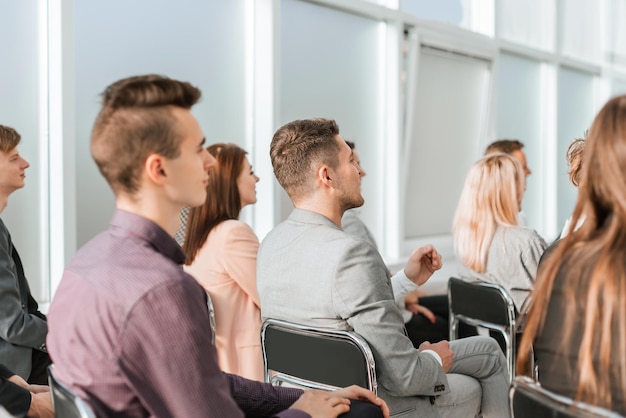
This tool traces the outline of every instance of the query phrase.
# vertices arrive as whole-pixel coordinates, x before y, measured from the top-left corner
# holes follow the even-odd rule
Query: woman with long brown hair
[[[579,229],[570,228],[569,233],[548,252],[542,261],[533,294],[533,300],[521,343],[518,359],[518,372],[530,375],[529,362],[533,345],[538,367],[538,379],[546,389],[592,404],[615,410],[626,415],[626,138],[626,96],[619,96],[608,101],[595,118],[587,137],[578,192],[578,198],[572,217],[572,226],[584,220]]]
[[[242,207],[256,202],[255,186],[259,179],[252,170],[244,150],[236,145],[220,143],[209,146],[206,150],[217,159],[217,165],[209,169],[209,181],[207,187],[207,198],[204,205],[190,210],[183,249],[187,257],[185,268],[209,293],[215,310],[216,330],[216,345],[220,367],[224,371],[263,382],[263,362],[260,341],[261,320],[258,294],[256,288],[256,260],[259,242],[252,229],[246,224],[238,220]]]

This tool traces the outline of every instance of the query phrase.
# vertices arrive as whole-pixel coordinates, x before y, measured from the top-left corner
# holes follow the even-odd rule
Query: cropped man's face
[[[7,195],[18,189],[24,187],[25,181],[25,170],[29,167],[29,163],[19,154],[17,147],[12,150],[5,152],[0,151],[0,190],[6,195]]]
[[[352,149],[347,145],[342,137],[338,135],[335,139],[338,142],[340,149],[338,156],[338,165],[336,170],[337,176],[335,180],[335,185],[338,191],[338,197],[344,211],[353,208],[362,206],[364,202],[361,192],[361,179],[364,174],[356,160]]]
[[[196,119],[190,111],[182,108],[173,108],[173,114],[177,120],[178,125],[176,130],[183,138],[180,144],[180,153],[178,157],[166,160],[166,173],[168,177],[167,192],[170,199],[181,207],[194,207],[202,205],[206,198],[206,187],[208,183],[208,171],[211,166],[216,164],[215,158],[209,154],[204,145],[204,135]]]
[[[527,177],[531,174],[531,170],[529,169],[527,165],[527,161],[525,153],[521,150],[516,150],[511,153],[511,155],[515,157],[521,164],[524,172],[525,177]]]

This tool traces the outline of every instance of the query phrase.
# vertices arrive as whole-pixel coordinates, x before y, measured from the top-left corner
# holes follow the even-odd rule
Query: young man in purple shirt
[[[368,401],[376,405],[357,403],[358,407],[371,408],[376,414],[388,416],[387,406],[371,392],[357,387],[326,392],[281,388],[223,373],[219,370],[215,348],[211,345],[211,332],[204,290],[179,266],[185,259],[180,247],[172,237],[179,227],[178,214],[182,208],[201,205],[205,201],[208,169],[215,162],[204,148],[204,135],[190,110],[200,97],[200,91],[191,84],[153,75],[123,79],[109,86],[103,94],[103,105],[92,130],[91,153],[101,172],[113,190],[117,207],[109,229],[96,237],[79,250],[66,269],[49,311],[48,347],[58,378],[89,403],[98,416],[151,417],[255,417],[269,416],[292,417],[335,417],[350,410],[350,398]]]

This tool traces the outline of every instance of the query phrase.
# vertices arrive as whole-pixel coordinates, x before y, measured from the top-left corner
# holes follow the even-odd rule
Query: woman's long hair
[[[517,225],[521,199],[524,188],[524,176],[520,163],[512,156],[502,153],[488,154],[476,162],[469,171],[465,181],[456,211],[453,224],[453,237],[455,252],[463,264],[475,271],[481,273],[486,270],[487,256],[493,237],[498,226],[508,227]]]
[[[565,266],[568,276],[564,276],[567,301],[563,318],[557,318],[563,322],[564,335],[561,340],[563,347],[567,346],[574,328],[582,328],[582,339],[578,352],[578,365],[579,375],[577,399],[608,408],[612,407],[611,384],[611,375],[618,376],[619,391],[626,391],[626,154],[626,96],[619,96],[607,102],[597,115],[588,134],[584,155],[576,205],[573,214],[569,232],[541,265],[533,292],[533,299],[520,348],[517,366],[520,373],[528,375],[532,344],[543,326],[555,281],[561,267]],[[575,227],[581,219],[585,219],[581,227],[574,232]],[[599,364],[594,364],[594,354],[599,357]]]
[[[242,208],[240,196],[237,184],[237,179],[243,168],[246,152],[235,144],[218,143],[207,147],[208,152],[216,158],[217,164],[209,169],[209,176],[207,188],[207,196],[204,205],[190,209],[189,213],[183,250],[187,256],[185,264],[190,265],[205,242],[211,230],[225,220],[238,218]]]

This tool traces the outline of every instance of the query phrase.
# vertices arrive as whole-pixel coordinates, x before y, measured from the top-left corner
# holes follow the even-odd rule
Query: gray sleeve
[[[532,235],[528,241],[525,251],[522,252],[521,259],[522,264],[530,280],[532,286],[536,278],[539,262],[547,246],[547,242],[533,230]]]
[[[0,337],[11,344],[39,349],[44,346],[47,333],[47,324],[43,319],[28,313],[27,307],[23,305],[20,295],[19,279],[15,264],[11,255],[11,246],[8,232],[4,224],[0,224]]]
[[[442,368],[433,356],[418,352],[405,334],[403,319],[396,305],[383,260],[374,248],[357,240],[347,247],[338,264],[334,286],[336,312],[350,324],[352,328],[368,342],[375,358],[379,382],[391,393],[396,396],[422,395],[426,396],[435,395],[435,386],[443,384],[447,386],[447,378]]]

